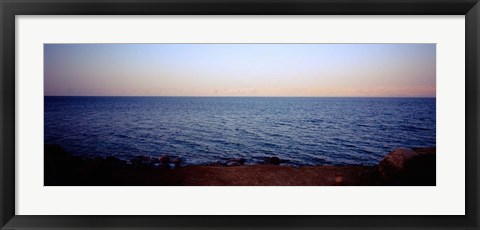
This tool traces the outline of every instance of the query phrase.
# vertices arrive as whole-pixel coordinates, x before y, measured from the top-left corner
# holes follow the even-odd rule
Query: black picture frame
[[[0,0],[1,56],[0,64],[1,74],[0,82],[1,86],[0,101],[1,105],[0,172],[0,229],[91,229],[104,228],[113,229],[117,228],[128,229],[226,229],[230,228],[245,229],[280,229],[284,228],[339,229],[367,229],[371,228],[386,229],[479,229],[479,193],[478,189],[479,173],[479,143],[478,136],[479,124],[478,119],[479,105],[479,59],[480,5],[477,0],[302,0],[191,0],[105,0],[101,1],[81,0]],[[337,15],[465,15],[466,73],[466,201],[466,215],[462,216],[29,216],[15,215],[15,57],[15,15],[156,15],[158,14],[176,15]]]

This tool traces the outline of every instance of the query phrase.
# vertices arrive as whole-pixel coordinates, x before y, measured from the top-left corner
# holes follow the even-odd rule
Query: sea
[[[397,147],[432,147],[436,145],[436,98],[341,98],[319,97],[88,97],[44,96],[44,144],[58,144],[71,154],[86,157],[102,157],[113,156],[126,160],[139,156],[160,156],[166,154],[180,159],[186,165],[202,165],[237,158],[244,158],[247,164],[256,164],[264,162],[266,158],[276,156],[286,165],[298,166],[307,165],[375,165],[388,153]]]

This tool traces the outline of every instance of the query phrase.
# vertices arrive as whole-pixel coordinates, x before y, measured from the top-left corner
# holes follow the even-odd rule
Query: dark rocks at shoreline
[[[85,158],[73,156],[66,152],[58,145],[45,145],[44,173],[45,185],[101,185],[108,181],[112,181],[114,176],[113,172],[120,170],[123,170],[129,166],[127,162],[114,157],[108,157],[104,158],[100,157],[90,158]]]
[[[243,166],[246,163],[246,159],[242,158],[231,158],[233,159],[228,159],[222,162],[223,161],[218,161],[207,164],[205,166],[227,167]],[[271,157],[265,157],[263,158],[263,162],[258,163],[255,165],[281,165],[279,164],[286,162],[278,157],[275,156]]]
[[[214,162],[203,166],[183,166],[180,158],[167,155],[155,156],[136,156],[127,161],[112,156],[89,158],[74,156],[66,152],[58,145],[45,145],[45,172],[44,176],[45,185],[50,186],[86,185],[93,186],[100,185],[104,186],[113,185],[119,186],[124,185],[435,185],[436,179],[436,148],[421,148],[413,149],[399,148],[391,152],[376,166],[306,166],[296,167],[279,165],[285,161],[275,156],[264,158],[263,164],[245,165],[246,161],[243,157]]]
[[[171,160],[171,163],[176,167],[181,167],[181,159],[179,158],[175,158]]]
[[[170,161],[170,157],[167,155],[163,155],[158,158],[160,162],[160,163],[165,164],[169,164]]]
[[[153,165],[157,165],[161,162],[156,158],[155,157],[141,156],[136,156],[129,160],[129,161],[132,166],[139,167],[150,167]]]
[[[397,148],[385,156],[378,166],[378,170],[383,184],[388,185],[436,185],[436,147],[432,148],[419,148],[415,149],[401,148]]]
[[[165,176],[164,172],[172,171],[181,166],[181,159],[173,157],[168,157],[168,161],[164,159],[160,160],[161,157],[139,156],[134,157],[127,161],[112,156],[91,158],[85,157],[74,156],[66,152],[58,145],[44,145],[45,157],[44,185],[49,186],[131,186],[135,185],[139,186],[146,185],[177,185],[182,183],[180,178]]]
[[[233,159],[229,159],[222,161],[217,161],[203,165],[206,166],[223,167],[230,167],[241,166],[245,165],[246,160],[243,158],[231,158]]]
[[[268,164],[277,165],[281,165],[279,164],[283,161],[281,159],[275,156],[271,157],[269,157],[265,158],[265,162]]]
[[[137,156],[129,160],[129,162],[132,166],[139,167],[143,167],[170,168],[182,167],[182,162],[180,158],[172,157],[168,155],[164,154],[159,157],[151,156]]]
[[[410,149],[406,148],[397,148],[385,156],[379,164],[379,172],[383,179],[388,180],[392,178],[396,177],[404,173],[406,166],[414,157],[419,156],[416,152]]]
[[[232,159],[228,159],[227,161],[223,163],[219,161],[209,164],[206,165],[213,166],[227,166],[225,167],[240,166],[245,165],[246,161],[244,158],[234,158]],[[263,158],[263,162],[257,164],[274,165],[280,165],[280,164],[285,162],[286,161],[279,158],[280,157],[273,156],[271,157],[265,157]]]
[[[204,165],[207,166],[222,167],[227,166],[225,164],[220,161],[215,161],[217,162],[214,162]]]
[[[245,159],[241,158],[233,158],[235,159],[231,159],[226,162],[226,166],[239,166],[244,165],[245,161]]]

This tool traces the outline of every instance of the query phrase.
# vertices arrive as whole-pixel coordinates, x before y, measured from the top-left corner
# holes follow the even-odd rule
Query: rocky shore
[[[113,157],[105,157],[88,158],[73,156],[66,152],[58,145],[45,145],[44,172],[45,186],[166,186],[206,186],[210,185],[219,186],[322,186],[337,185],[360,186],[403,185],[418,185],[431,186],[436,184],[436,148],[419,148],[415,149],[399,148],[391,152],[376,166],[309,166],[295,167],[283,165],[282,159],[274,156],[263,159],[265,164],[251,165],[245,165],[245,159],[230,159],[223,162],[214,162],[208,165],[194,166],[182,166],[181,160],[167,155],[156,157],[140,156],[126,161]]]

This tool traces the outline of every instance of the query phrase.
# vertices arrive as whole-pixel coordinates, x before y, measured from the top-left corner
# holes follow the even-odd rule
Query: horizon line
[[[218,98],[225,97],[234,97],[257,98],[257,97],[264,98],[436,98],[436,96],[240,96],[242,95],[236,96],[227,96],[229,95],[221,96],[200,96],[168,95],[156,96],[148,95],[44,95],[44,97],[220,97]]]

